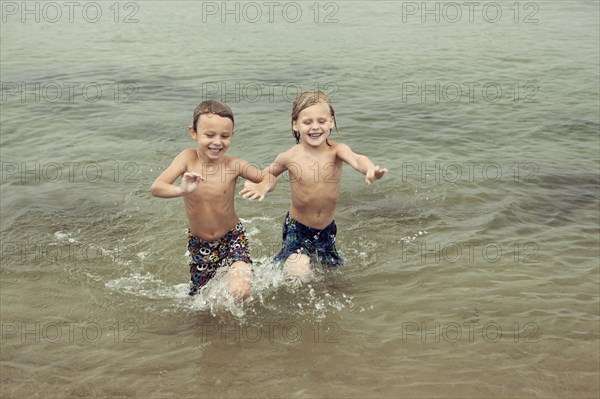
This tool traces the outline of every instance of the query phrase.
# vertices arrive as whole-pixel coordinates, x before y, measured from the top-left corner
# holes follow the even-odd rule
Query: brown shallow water
[[[599,227],[598,2],[559,2],[502,3],[503,19],[497,22],[475,19],[422,21],[414,2],[320,2],[320,23],[314,23],[314,2],[297,2],[304,19],[247,22],[251,9],[237,22],[212,13],[220,3],[156,2],[120,3],[119,23],[114,22],[112,3],[97,3],[104,13],[98,22],[64,19],[52,24],[49,7],[38,22],[7,13],[1,28],[2,132],[0,321],[1,325],[0,381],[2,398],[56,397],[386,397],[401,398],[494,397],[579,398],[598,397],[600,378]],[[186,222],[181,201],[151,198],[148,186],[178,151],[192,144],[185,130],[194,106],[208,95],[229,101],[236,115],[236,132],[230,152],[262,166],[294,143],[289,130],[290,97],[296,88],[313,89],[318,85],[333,94],[340,132],[333,137],[391,170],[384,179],[367,188],[362,177],[346,165],[337,215],[339,251],[348,263],[340,270],[316,270],[309,283],[289,282],[270,260],[278,249],[282,219],[290,203],[286,178],[262,204],[236,200],[236,209],[249,235],[256,269],[251,300],[242,305],[231,301],[219,279],[196,299],[186,297]],[[452,102],[451,90],[467,90],[471,83],[503,90],[500,98],[477,91]],[[72,82],[102,91],[100,98],[75,90],[73,98],[65,97]],[[249,93],[259,85],[266,89],[257,100]],[[322,22],[335,8],[337,23]],[[134,10],[138,23],[121,23]],[[449,13],[450,3],[434,3]],[[21,98],[21,82],[31,91]],[[521,12],[515,23],[515,3]]]

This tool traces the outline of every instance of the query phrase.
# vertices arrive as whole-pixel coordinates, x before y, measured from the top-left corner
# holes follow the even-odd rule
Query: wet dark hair
[[[193,118],[193,129],[196,130],[196,126],[199,119],[202,114],[214,114],[222,117],[229,118],[234,125],[234,120],[233,113],[230,107],[223,103],[219,101],[213,100],[207,100],[199,104],[194,111]]]
[[[326,94],[321,91],[315,91],[313,92],[304,92],[299,95],[295,100],[292,106],[292,132],[297,144],[300,142],[300,134],[293,130],[293,123],[297,120],[300,113],[305,109],[309,107],[320,103],[324,103],[329,106],[330,114],[334,121],[334,126],[337,133],[337,124],[335,118],[335,112],[332,106],[329,98]],[[330,147],[331,145],[326,139],[326,142]]]

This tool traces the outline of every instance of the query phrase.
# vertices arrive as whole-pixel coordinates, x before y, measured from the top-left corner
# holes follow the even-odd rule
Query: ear
[[[195,141],[197,137],[197,132],[193,126],[188,126],[188,130],[191,136]]]
[[[335,128],[335,117],[333,116],[331,116],[330,123],[330,128],[331,130],[334,126]]]
[[[297,120],[293,121],[292,122],[292,130],[297,133],[298,133],[297,122]]]

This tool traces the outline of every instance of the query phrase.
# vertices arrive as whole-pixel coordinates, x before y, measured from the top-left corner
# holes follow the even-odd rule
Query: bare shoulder
[[[333,145],[336,156],[336,158],[340,160],[353,166],[354,167],[360,155],[356,153],[346,144],[340,143],[335,143],[331,145]]]
[[[330,143],[337,156],[344,157],[344,155],[352,154],[353,152],[351,148],[346,144],[338,142],[332,141]]]
[[[190,171],[190,168],[192,168],[193,163],[196,158],[196,150],[189,148],[183,150],[173,159],[171,163],[156,179],[159,180],[164,181],[168,183],[172,183],[176,178],[183,175],[186,171]]]
[[[337,151],[344,151],[351,150],[349,146],[346,144],[334,141],[329,141],[330,144],[332,148],[333,149]]]
[[[188,166],[192,163],[197,159],[197,154],[195,149],[191,148],[188,148],[181,151],[172,161],[172,165],[176,165],[178,169],[182,169],[183,171],[187,170]]]
[[[177,158],[179,158],[182,160],[188,161],[192,161],[196,159],[197,157],[197,153],[195,149],[191,148],[187,148],[180,152],[177,156]]]
[[[301,147],[300,145],[296,145],[279,154],[276,158],[276,162],[282,163],[285,164],[291,162],[293,162],[297,157],[301,155],[300,152]]]

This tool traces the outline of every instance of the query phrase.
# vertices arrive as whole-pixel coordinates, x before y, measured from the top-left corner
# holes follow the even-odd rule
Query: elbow
[[[159,189],[158,186],[156,179],[152,184],[150,189],[150,193],[154,196],[158,196]]]

